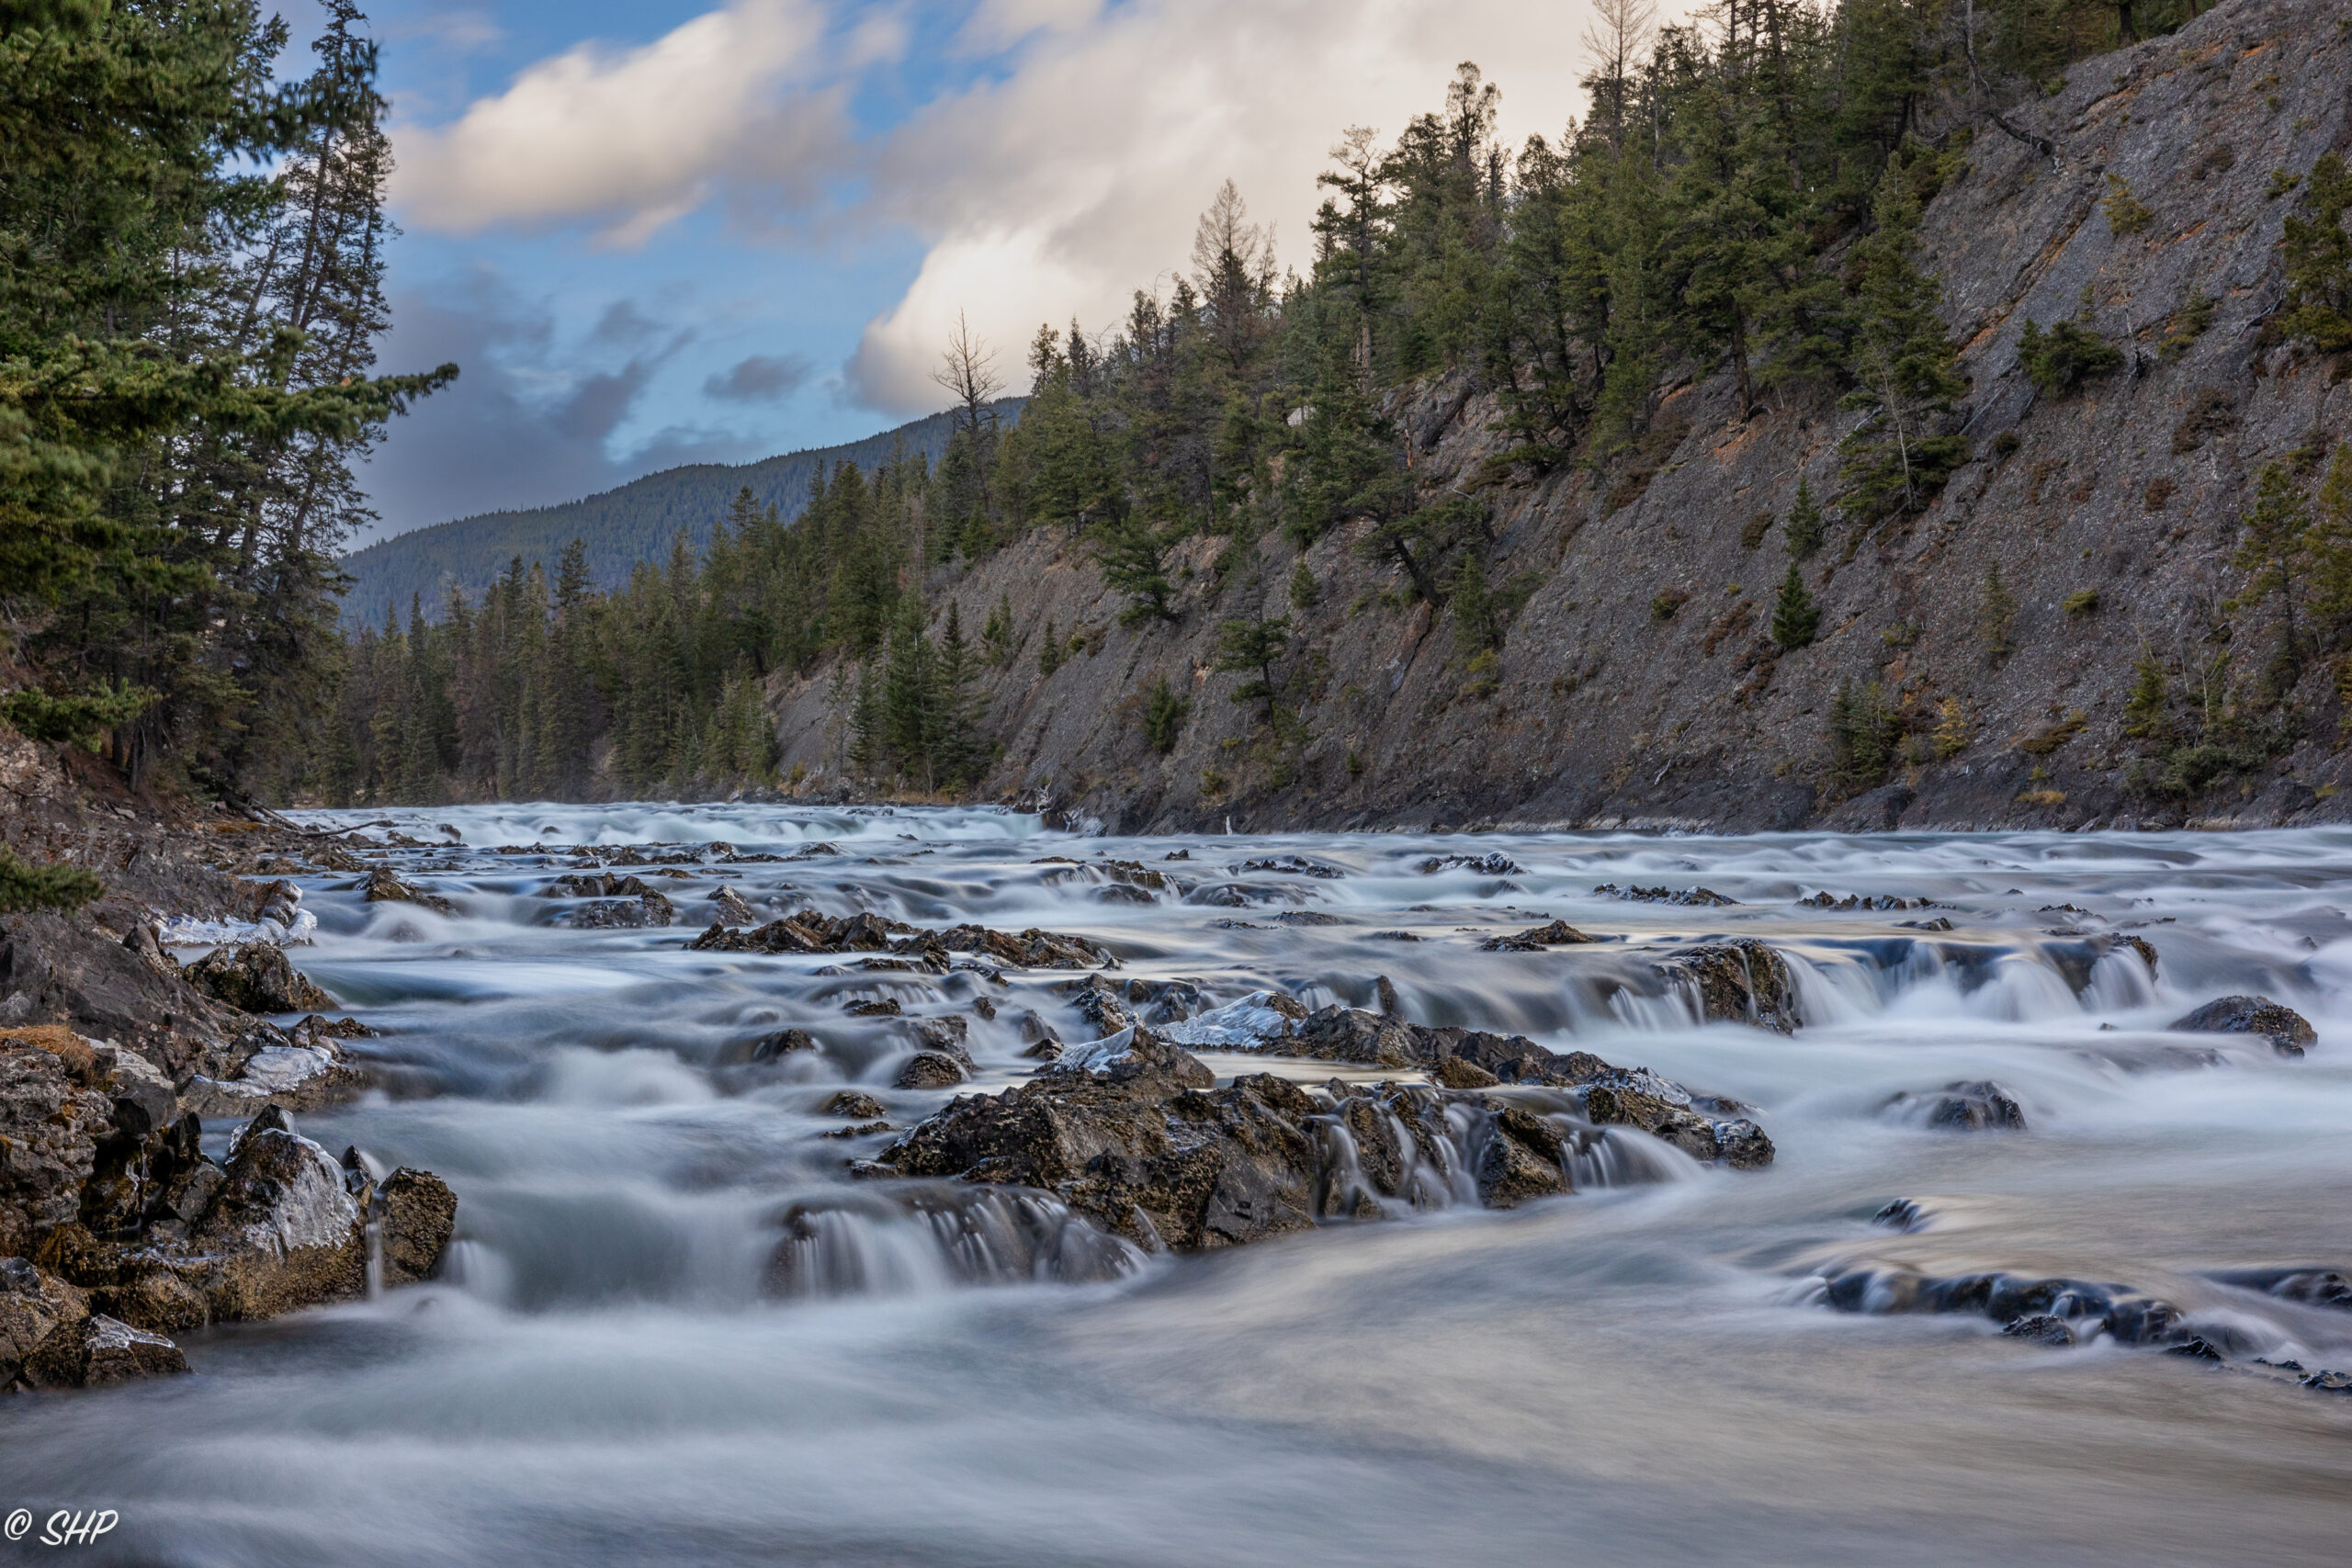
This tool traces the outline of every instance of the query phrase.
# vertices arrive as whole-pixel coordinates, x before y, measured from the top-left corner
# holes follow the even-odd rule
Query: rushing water
[[[2211,1270],[2352,1260],[2352,832],[2149,836],[1073,838],[1007,814],[635,806],[401,812],[401,870],[458,901],[460,916],[359,901],[346,876],[303,881],[321,931],[300,965],[382,1034],[358,1043],[387,1091],[298,1126],[325,1145],[439,1172],[462,1200],[447,1280],[376,1301],[189,1337],[196,1377],[0,1406],[0,1506],[114,1508],[123,1523],[85,1559],[195,1564],[768,1563],[955,1564],[2343,1562],[2352,1533],[2352,1396],[2105,1342],[2056,1351],[2006,1338],[1981,1316],[1849,1316],[1820,1305],[1819,1274],[1858,1263],[2051,1272],[2155,1292],[2269,1359],[2352,1369],[2352,1316],[2217,1285]],[[908,1047],[888,1024],[844,1030],[843,1000],[892,993],[933,1010],[999,998],[970,1036],[982,1089],[1019,1081],[1028,1012],[1086,1038],[1050,987],[1068,974],[820,975],[837,960],[687,952],[722,881],[769,918],[797,908],[1079,932],[1112,945],[1132,976],[1190,978],[1219,1002],[1265,988],[1368,1007],[1384,975],[1408,1018],[1526,1033],[1748,1101],[1780,1149],[1762,1172],[1701,1168],[1661,1145],[1578,1193],[1505,1214],[1462,1204],[1176,1260],[1105,1246],[1071,1283],[1034,1279],[1051,1206],[990,1216],[979,1238],[860,1203],[841,1167],[885,1140],[831,1140],[823,1102],[853,1080],[908,1126],[949,1095],[888,1088]],[[1642,957],[1709,933],[1763,936],[1792,958],[1808,1024],[1792,1037],[1692,1019]],[[682,911],[669,930],[570,930],[538,896],[576,857],[492,852],[529,845],[676,845],[636,867]],[[2320,1045],[2295,1062],[2250,1039],[2165,1033],[2189,1006],[2240,990],[2270,994],[2314,1021]],[[1896,1095],[1989,1077],[2024,1106],[2025,1133],[1937,1133],[1888,1105]],[[1623,941],[1538,953],[1482,953],[1476,941],[1544,917]],[[793,1300],[762,1291],[790,1213],[829,1261]],[[1148,897],[1053,858],[1142,860],[1193,885]],[[1598,884],[1707,886],[1738,903],[1698,908],[1597,897]],[[1934,899],[1927,912],[1824,911],[1794,901],[1820,891]],[[803,1022],[831,1049],[747,1062],[747,1043]],[[2096,956],[2100,932],[2144,936],[2162,955],[2158,979],[2129,951]],[[1304,854],[1340,876],[1234,870],[1248,857]],[[1430,856],[1492,852],[1521,871],[1417,870]],[[1871,1222],[1897,1196],[1933,1216],[1910,1234]]]

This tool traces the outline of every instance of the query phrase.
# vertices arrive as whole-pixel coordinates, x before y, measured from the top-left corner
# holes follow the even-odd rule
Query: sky
[[[362,476],[389,535],[481,512],[565,502],[684,461],[736,462],[858,438],[943,405],[929,374],[959,312],[995,351],[1012,391],[1026,391],[1025,347],[1042,322],[1101,333],[1123,318],[1135,289],[1167,291],[1188,256],[1195,218],[1228,176],[1275,237],[1282,263],[1306,269],[1317,174],[1345,128],[1365,124],[1390,141],[1412,115],[1437,108],[1457,61],[1475,60],[1501,88],[1502,135],[1556,134],[1579,112],[1589,0],[378,0],[369,12],[393,108],[395,243],[386,281],[395,322],[379,356],[388,373],[457,361],[461,378],[398,423]],[[303,70],[317,18],[309,0],[282,0],[296,39],[280,69]]]

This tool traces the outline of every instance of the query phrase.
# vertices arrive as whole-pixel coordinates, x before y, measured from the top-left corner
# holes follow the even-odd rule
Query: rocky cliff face
[[[1490,577],[1536,581],[1494,669],[1471,668],[1447,619],[1408,602],[1341,529],[1304,554],[1321,592],[1313,613],[1292,611],[1293,548],[1274,536],[1219,574],[1220,540],[1191,540],[1179,553],[1182,622],[1126,626],[1085,545],[1054,530],[927,584],[935,606],[956,598],[969,627],[1003,594],[1023,634],[1017,658],[989,679],[989,720],[1007,749],[988,792],[1030,791],[1120,827],[1544,824],[1717,828],[2265,823],[2342,817],[2342,705],[2320,660],[2290,700],[2301,739],[2189,795],[2146,788],[2149,745],[2124,733],[2135,660],[2149,649],[2170,667],[2178,703],[2230,653],[2240,690],[2266,653],[2242,627],[2233,653],[2224,603],[2243,583],[2228,563],[2258,468],[2352,437],[2348,368],[2272,341],[2263,329],[2280,299],[2279,236],[2294,200],[2273,182],[2352,143],[2352,26],[2332,0],[2233,0],[2177,34],[2077,65],[2062,91],[2010,117],[2055,152],[1985,128],[1925,213],[1925,254],[1972,383],[1966,433],[1974,455],[1925,514],[1868,533],[1836,519],[1838,443],[1861,415],[1792,395],[1738,423],[1729,373],[1700,373],[1668,389],[1644,453],[1490,494],[1499,539]],[[1304,632],[1281,671],[1308,739],[1272,746],[1212,664],[1220,617],[1292,613]],[[1458,380],[1417,389],[1399,409],[1428,486],[1464,484],[1497,448],[1492,402]],[[1806,565],[1823,615],[1818,641],[1777,658],[1765,634],[1799,476],[1833,509],[1826,547]],[[1858,794],[1831,776],[1827,727],[1836,692],[1874,682],[1908,734],[1887,784]],[[2036,393],[2018,361],[2027,322],[2083,321],[2124,351],[2120,369],[2060,399]],[[823,670],[775,693],[786,765],[838,773],[843,740]],[[1140,725],[1143,694],[1162,678],[1193,706],[1171,750],[1154,751]],[[2004,658],[1984,633],[1985,577],[1996,567],[2015,601]],[[2116,175],[2150,214],[2137,231],[2118,233],[2103,205]],[[1085,649],[1046,677],[1035,658],[1047,619]]]

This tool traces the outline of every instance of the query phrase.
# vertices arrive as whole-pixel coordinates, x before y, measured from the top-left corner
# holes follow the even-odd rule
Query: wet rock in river
[[[894,1082],[895,1087],[904,1089],[933,1089],[952,1087],[967,1080],[969,1075],[964,1064],[943,1051],[919,1051],[903,1064]]]
[[[24,1363],[20,1375],[26,1384],[35,1388],[102,1387],[152,1376],[189,1372],[185,1352],[169,1337],[94,1313],[73,1327],[58,1331]]]
[[[2314,1029],[2308,1021],[2293,1010],[2266,997],[2240,995],[2218,998],[2173,1021],[2168,1027],[2177,1032],[2256,1034],[2266,1037],[2280,1055],[2300,1057],[2317,1042]]]
[[[730,886],[722,886],[708,897],[717,923],[728,927],[748,927],[754,923],[757,917],[740,894]]]
[[[854,999],[845,1003],[843,1010],[853,1017],[899,1017],[903,1010],[901,1003],[895,997],[877,999]]]
[[[1526,869],[1499,852],[1476,856],[1458,853],[1425,858],[1415,868],[1422,874],[1434,874],[1446,871],[1458,869],[1487,876],[1504,876],[1522,874]]]
[[[1773,948],[1753,938],[1738,938],[1696,946],[1658,963],[1657,971],[1667,980],[1692,987],[1703,1021],[1746,1022],[1787,1034],[1802,1025],[1793,980],[1787,962]]]
[[[344,1180],[342,1167],[319,1145],[283,1126],[247,1129],[233,1145],[221,1190],[189,1239],[212,1261],[204,1284],[214,1317],[259,1319],[364,1292],[367,1255],[361,1213]]]
[[[252,942],[216,949],[185,968],[185,977],[212,998],[243,1011],[257,1014],[317,1011],[335,1007],[334,999],[294,968],[281,948],[272,942]]]
[[[1546,925],[1511,934],[1498,936],[1480,943],[1481,951],[1519,953],[1540,952],[1556,945],[1589,943],[1597,940],[1570,926],[1565,921],[1556,919]]]
[[[375,1207],[378,1218],[383,1283],[388,1287],[428,1280],[439,1267],[454,1231],[458,1200],[447,1184],[430,1172],[402,1167],[392,1171],[375,1190]]]
[[[752,1043],[748,1053],[748,1060],[756,1063],[771,1062],[794,1052],[815,1052],[820,1049],[819,1043],[806,1029],[787,1028],[763,1036]]]
[[[1898,1094],[1887,1102],[1887,1110],[1903,1121],[1940,1131],[2026,1130],[2026,1118],[2018,1101],[2000,1086],[1988,1080],[1952,1082],[1938,1091]]]
[[[895,952],[944,972],[953,953],[978,953],[1017,967],[1085,969],[1115,966],[1116,959],[1107,949],[1082,939],[1032,928],[1015,935],[968,924],[942,931],[927,931],[865,912],[845,919],[830,918],[811,908],[747,931],[715,923],[688,944],[693,950],[775,953],[810,953]]]
[[[870,1120],[886,1116],[888,1109],[871,1095],[856,1090],[842,1090],[832,1096],[821,1108],[821,1113],[855,1120]]]
[[[1495,1086],[1502,1082],[1498,1077],[1484,1067],[1459,1056],[1448,1056],[1440,1061],[1430,1071],[1431,1080],[1442,1088],[1464,1090],[1477,1089]]]
[[[2067,1320],[2054,1314],[2045,1313],[2018,1318],[2006,1325],[2001,1332],[2006,1336],[2050,1348],[2067,1348],[2077,1342],[2077,1337]]]
[[[1275,923],[1295,927],[1326,927],[1344,925],[1348,923],[1344,919],[1323,911],[1310,910],[1287,910],[1270,917]]]
[[[1130,1026],[1134,1020],[1125,1008],[1123,989],[1097,975],[1058,987],[1087,1027],[1096,1038],[1113,1034]]]
[[[2221,1270],[2208,1276],[2220,1282],[2256,1292],[2279,1300],[2352,1313],[2352,1279],[2339,1269],[2320,1268],[2293,1268]]]
[[[1301,875],[1319,879],[1340,879],[1347,874],[1340,868],[1296,854],[1282,854],[1244,860],[1235,869],[1241,873],[1263,873]]]
[[[566,913],[565,923],[574,928],[585,930],[664,928],[674,922],[675,905],[664,895],[648,887],[634,897],[589,902]]]
[[[405,881],[389,867],[379,865],[371,871],[360,886],[361,896],[368,902],[401,902],[416,904],[447,916],[457,914],[456,907],[452,901]]]
[[[1594,896],[1617,897],[1628,900],[1695,907],[1721,907],[1736,905],[1738,901],[1702,886],[1677,890],[1664,886],[1644,887],[1637,886],[1622,887],[1613,884],[1603,884],[1593,888]]]
[[[1686,1092],[1665,1080],[1656,1080],[1667,1092],[1654,1092],[1627,1081],[1650,1077],[1645,1073],[1623,1074],[1617,1081],[1594,1082],[1586,1088],[1584,1102],[1587,1117],[1597,1124],[1631,1124],[1670,1144],[1703,1162],[1720,1162],[1735,1168],[1758,1168],[1771,1162],[1775,1151],[1768,1136],[1753,1122],[1741,1118],[1714,1121],[1690,1109]],[[1682,1097],[1680,1104],[1668,1095]]]
[[[339,1032],[314,1014],[301,1021],[290,1034],[266,1025],[250,1036],[260,1043],[227,1077],[193,1074],[179,1091],[185,1108],[203,1116],[236,1119],[250,1117],[270,1105],[288,1111],[308,1111],[349,1100],[367,1085],[366,1075],[347,1060],[338,1041]]]

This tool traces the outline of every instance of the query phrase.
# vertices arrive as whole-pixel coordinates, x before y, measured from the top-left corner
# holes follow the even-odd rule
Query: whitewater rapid
[[[123,1521],[85,1560],[171,1564],[1710,1562],[2341,1562],[2352,1532],[2352,1396],[2099,1340],[2063,1350],[2019,1343],[1981,1315],[1858,1315],[1824,1305],[1823,1278],[1853,1268],[2041,1272],[2154,1292],[2270,1360],[2352,1369],[2352,1312],[2275,1300],[2212,1278],[2232,1269],[2352,1267],[2352,830],[2163,835],[1080,837],[1004,812],[650,805],[491,807],[307,816],[390,842],[391,864],[458,910],[361,901],[350,875],[298,877],[318,928],[295,964],[379,1034],[349,1043],[380,1086],[355,1105],[295,1121],[326,1146],[437,1172],[459,1195],[458,1235],[439,1281],[365,1303],[187,1337],[193,1378],[0,1404],[0,1508],[110,1507]],[[1083,1042],[1057,971],[878,975],[833,957],[690,951],[723,886],[767,919],[797,910],[1075,933],[1115,952],[1121,978],[1186,979],[1218,1004],[1270,990],[1406,1017],[1532,1037],[1745,1102],[1779,1150],[1765,1170],[1705,1168],[1655,1139],[1562,1197],[1504,1214],[1465,1201],[1178,1258],[1106,1242],[1075,1269],[1042,1266],[1035,1236],[1068,1216],[1032,1208],[979,1247],[860,1193],[844,1168],[889,1136],[840,1137],[831,1097],[857,1089],[904,1129],[952,1098],[1022,1082],[1036,1023]],[[1789,960],[1805,1024],[1791,1035],[1699,1019],[1654,960],[1713,937],[1758,937]],[[845,1002],[886,998],[969,1013],[974,1080],[953,1090],[892,1088],[911,1048],[893,1027],[844,1023]],[[593,863],[647,880],[680,912],[671,927],[582,930],[550,886]],[[2235,992],[2276,998],[2317,1027],[2308,1056],[2165,1027],[2194,1006]],[[1936,1131],[1897,1100],[1985,1079],[2016,1099],[2024,1131]],[[1557,919],[1604,941],[1538,953],[1486,953],[1482,940]],[[1317,1085],[1335,1068],[1202,1050],[1221,1075],[1274,1068]],[[780,1299],[771,1263],[795,1224],[814,1263]],[[753,1042],[802,1026],[828,1046],[756,1061]],[[1727,903],[1642,902],[1602,886],[1710,890]],[[1873,1222],[1894,1199],[1913,1200],[1921,1229]],[[1174,878],[1155,890],[1109,862]]]

